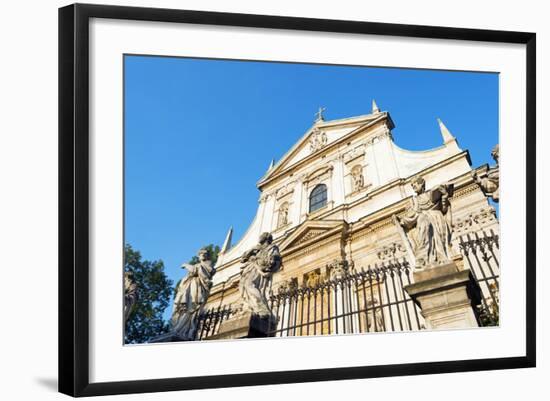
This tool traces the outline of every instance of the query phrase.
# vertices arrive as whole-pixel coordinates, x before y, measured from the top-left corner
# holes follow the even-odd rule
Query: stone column
[[[304,190],[303,177],[298,177],[294,188],[293,199],[293,206],[291,209],[290,220],[292,223],[292,225],[298,225],[303,221],[302,216],[303,206],[302,202]]]
[[[428,267],[413,273],[414,284],[409,285],[404,288],[417,305],[421,308],[421,312],[426,321],[427,329],[449,329],[479,327],[479,321],[476,307],[481,301],[480,289],[469,269],[464,269],[461,257],[446,264],[433,267]]]
[[[344,321],[345,317],[342,316],[345,312],[343,292],[343,284],[338,283],[335,288],[332,309],[333,313],[337,316],[334,320],[334,334],[345,334],[344,327],[345,326]],[[338,329],[336,332],[336,327]]]
[[[334,160],[332,164],[334,168],[331,178],[332,198],[334,202],[334,206],[342,204],[345,200],[344,175],[344,168],[343,157],[339,156]]]

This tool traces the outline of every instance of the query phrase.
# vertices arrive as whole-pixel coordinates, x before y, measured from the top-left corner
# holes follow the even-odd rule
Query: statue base
[[[268,337],[272,331],[276,328],[276,318],[272,316],[264,317],[260,317],[250,312],[243,312],[231,317],[221,323],[218,333],[212,336],[207,337],[206,340],[234,339],[247,338],[255,338]]]
[[[479,320],[476,307],[481,301],[481,289],[473,277],[469,269],[463,267],[462,260],[456,260],[445,264],[427,268],[413,273],[414,284],[409,285],[404,288],[416,304],[420,307],[428,329],[449,329],[479,327]]]
[[[195,339],[184,338],[172,332],[170,332],[158,336],[153,338],[154,339],[149,340],[149,343],[156,343],[173,342],[177,342],[192,341]]]

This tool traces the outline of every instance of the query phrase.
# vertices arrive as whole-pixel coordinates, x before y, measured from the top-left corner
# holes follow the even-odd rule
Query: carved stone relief
[[[379,260],[392,260],[397,258],[401,256],[404,256],[406,251],[403,245],[399,243],[391,243],[391,244],[383,247],[377,252],[377,256]]]
[[[308,241],[318,236],[324,232],[326,231],[322,230],[310,230],[304,235],[296,242],[296,245],[299,245]]]
[[[321,283],[322,279],[322,277],[320,269],[317,269],[305,274],[303,282],[306,287],[314,287]]]
[[[455,235],[464,234],[473,231],[477,231],[486,226],[493,223],[497,221],[496,213],[495,209],[490,206],[485,208],[480,209],[479,212],[469,214],[464,217],[460,218],[456,218],[453,223],[453,230]]]
[[[391,139],[392,139],[392,136],[391,131],[388,126],[384,122],[383,131],[377,134],[372,136],[366,140],[367,145],[371,145],[377,142],[383,138],[387,137]]]
[[[343,276],[347,273],[349,268],[349,264],[348,261],[344,260],[334,260],[334,261],[326,265],[327,270],[329,274],[330,279],[335,279],[339,278]]]
[[[314,128],[309,142],[311,153],[315,152],[323,148],[327,143],[327,136],[325,132],[324,131],[320,131],[318,128]]]
[[[378,299],[368,297],[367,302],[367,310],[369,310],[368,314],[367,323],[367,331],[372,331],[381,332],[385,331],[384,319],[383,318],[381,308],[379,307],[379,303]]]

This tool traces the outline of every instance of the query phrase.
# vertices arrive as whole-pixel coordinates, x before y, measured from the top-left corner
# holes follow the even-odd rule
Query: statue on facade
[[[188,274],[177,285],[174,299],[173,310],[170,322],[170,331],[166,334],[157,337],[150,342],[181,341],[195,340],[198,323],[198,318],[209,295],[212,284],[212,278],[215,272],[209,251],[205,247],[198,252],[199,263],[193,264],[184,263],[181,267],[187,270]]]
[[[354,192],[358,191],[364,187],[364,179],[361,166],[357,165],[351,170],[352,184],[352,191]]]
[[[138,293],[137,284],[134,282],[132,272],[124,272],[124,323],[126,323],[133,309],[133,307],[137,301],[138,297]]]
[[[289,205],[285,201],[281,206],[279,210],[277,228],[283,227],[284,226],[288,224]]]
[[[368,319],[367,324],[367,332],[373,331],[378,332],[385,332],[385,326],[381,308],[379,306],[379,302],[375,297],[374,299],[369,297],[367,300]]]
[[[414,193],[411,204],[401,218],[394,214],[393,218],[409,254],[413,259],[414,265],[418,268],[437,265],[450,261],[453,255],[451,244],[451,224],[446,220],[450,219],[450,203],[449,198],[453,196],[454,186],[450,184],[444,184],[428,191],[425,188],[425,180],[421,177],[415,177],[411,183]]]
[[[278,246],[273,243],[273,236],[269,233],[265,232],[260,235],[259,243],[251,249],[243,254],[241,258],[243,265],[241,269],[241,276],[239,284],[239,289],[242,300],[242,304],[243,312],[249,312],[262,318],[272,316],[272,312],[269,308],[267,300],[263,293],[262,284],[267,282],[271,277],[279,268],[281,264],[281,257]]]
[[[491,154],[496,163],[496,166],[489,169],[486,177],[480,178],[477,173],[478,172],[472,171],[472,176],[474,180],[480,187],[486,196],[490,198],[495,202],[499,202],[499,145],[497,144],[492,150]]]

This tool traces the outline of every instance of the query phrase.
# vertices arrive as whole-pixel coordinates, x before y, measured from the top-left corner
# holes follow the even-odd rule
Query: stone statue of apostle
[[[453,255],[451,244],[451,229],[447,220],[450,216],[450,204],[449,199],[453,194],[454,186],[450,184],[440,185],[428,192],[425,188],[425,180],[417,175],[411,182],[415,194],[408,209],[402,217],[394,216],[394,221],[407,232],[404,239],[410,243],[406,244],[412,250],[417,268],[438,265],[450,261]]]
[[[480,187],[486,196],[492,199],[496,202],[499,202],[499,145],[497,144],[492,150],[491,154],[496,163],[496,166],[489,169],[486,177],[480,178],[475,171],[471,173],[474,180]]]
[[[203,248],[198,253],[199,262],[195,264],[183,264],[182,268],[188,270],[188,275],[181,281],[176,289],[176,294],[174,300],[174,308],[171,320],[172,331],[179,337],[186,340],[191,340],[195,337],[199,315],[209,295],[212,284],[212,278],[215,272],[209,251]]]
[[[203,248],[198,253],[199,262],[195,264],[189,264],[185,263],[180,267],[187,270],[188,274],[181,280],[177,286],[174,299],[173,310],[170,322],[170,331],[151,340],[151,342],[185,341],[194,340],[197,332],[199,316],[208,298],[212,284],[212,278],[215,272],[208,249]]]
[[[124,323],[126,323],[131,313],[136,302],[137,302],[138,296],[137,284],[134,282],[132,272],[125,272],[124,275]]]
[[[239,285],[239,289],[243,304],[242,303],[243,312],[250,312],[262,318],[267,317],[271,317],[272,313],[269,308],[267,300],[264,295],[262,289],[262,283],[266,282],[271,278],[272,274],[278,270],[281,264],[281,257],[278,246],[273,243],[273,239],[271,233],[262,233],[259,239],[259,243],[251,249],[243,254],[241,258],[241,263],[243,263]]]

